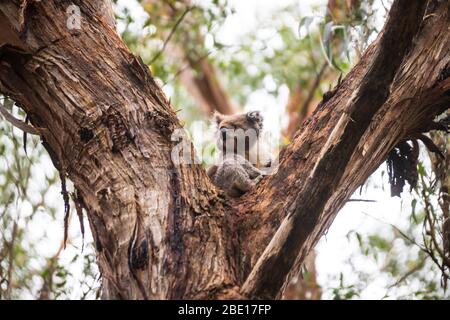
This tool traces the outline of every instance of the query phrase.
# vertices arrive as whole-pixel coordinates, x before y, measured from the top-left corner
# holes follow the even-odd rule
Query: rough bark
[[[449,39],[448,35],[449,15],[448,3],[430,2],[427,13],[424,18],[425,3],[421,2],[397,1],[393,5],[388,21],[378,40],[372,44],[356,67],[334,91],[325,95],[325,99],[313,115],[297,133],[293,143],[282,153],[278,173],[261,182],[256,190],[240,199],[236,205],[249,227],[247,231],[242,231],[241,242],[247,246],[245,250],[249,265],[254,267],[243,288],[244,294],[254,297],[275,297],[285,283],[288,273],[296,270],[310,249],[328,228],[339,210],[351,195],[384,160],[387,154],[401,139],[418,130],[449,106],[448,90],[450,83],[447,77],[441,77],[448,71],[449,55]],[[266,274],[271,265],[277,267],[277,273]],[[276,202],[270,199],[283,199]]]
[[[27,2],[22,10],[20,1],[1,1],[0,6],[0,62],[0,91],[14,98],[26,111],[32,124],[38,128],[45,128],[42,140],[56,167],[62,174],[72,180],[82,199],[94,235],[98,261],[103,278],[103,298],[178,298],[211,297],[221,290],[237,283],[238,278],[235,260],[236,244],[226,221],[229,217],[200,165],[177,165],[172,162],[171,151],[176,142],[171,140],[171,133],[181,126],[167,100],[140,59],[130,53],[116,32],[96,9],[100,2],[74,2],[81,7],[82,19],[81,30],[68,31],[66,10],[72,1]],[[23,29],[20,23],[21,17],[26,18],[28,29]]]
[[[295,272],[307,253],[329,226],[339,210],[352,193],[378,166],[397,142],[425,126],[449,105],[449,8],[446,2],[430,1],[424,18],[424,2],[396,1],[384,30],[359,63],[338,88],[328,95],[280,156],[280,167],[277,173],[264,179],[253,191],[233,203],[225,200],[213,188],[201,165],[178,165],[170,155],[177,142],[170,137],[181,125],[164,95],[141,60],[130,53],[108,21],[95,9],[107,1],[74,1],[80,6],[83,18],[81,30],[68,30],[66,9],[73,1],[40,1],[0,1],[0,92],[12,97],[28,114],[31,124],[40,130],[43,143],[60,173],[73,181],[86,211],[94,236],[99,266],[103,276],[103,298],[141,299],[146,298],[273,298],[279,296],[289,274]]]

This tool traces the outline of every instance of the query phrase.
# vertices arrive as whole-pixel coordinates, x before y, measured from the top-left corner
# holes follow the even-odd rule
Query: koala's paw
[[[261,175],[258,176],[252,180],[253,184],[255,185],[257,184],[262,180],[263,176]]]

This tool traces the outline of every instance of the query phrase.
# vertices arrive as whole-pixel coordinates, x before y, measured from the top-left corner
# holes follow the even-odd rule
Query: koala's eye
[[[261,123],[263,120],[263,118],[260,112],[258,111],[254,111],[252,112],[248,112],[246,116],[249,121]]]

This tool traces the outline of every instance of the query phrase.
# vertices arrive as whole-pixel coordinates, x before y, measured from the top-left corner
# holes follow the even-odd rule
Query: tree
[[[164,40],[161,49],[145,63],[154,67],[157,59],[166,56],[175,64],[181,64],[176,74],[185,88],[194,99],[199,108],[209,116],[216,110],[223,114],[234,114],[238,108],[234,105],[220,82],[216,68],[208,59],[210,52],[204,45],[205,40],[200,28],[206,24],[210,30],[212,23],[226,16],[226,5],[216,3],[219,13],[215,14],[191,3],[190,0],[177,1],[172,3],[150,0],[144,0],[140,3],[149,16],[147,21],[156,27],[156,34]]]
[[[291,144],[281,152],[279,169],[276,174],[267,177],[252,191],[235,201],[227,200],[213,187],[200,164],[176,164],[170,154],[179,141],[170,139],[181,125],[169,103],[141,60],[130,53],[114,30],[107,0],[90,3],[76,1],[82,17],[81,29],[69,29],[67,22],[68,1],[49,1],[44,4],[37,1],[0,3],[0,91],[14,99],[24,110],[62,177],[64,198],[68,207],[68,194],[63,182],[68,178],[75,184],[75,204],[86,211],[95,240],[98,262],[103,278],[103,298],[278,298],[290,275],[298,271],[298,267],[352,193],[383,162],[394,147],[406,140],[424,139],[422,133],[443,127],[433,119],[449,107],[449,69],[448,4],[437,1],[413,2],[396,0],[380,37],[366,51],[358,64],[336,88],[326,94],[315,112],[296,134]]]

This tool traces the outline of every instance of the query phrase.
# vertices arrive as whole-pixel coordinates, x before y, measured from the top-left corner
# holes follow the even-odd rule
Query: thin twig
[[[7,121],[15,127],[16,127],[27,133],[35,135],[40,135],[40,134],[39,130],[35,128],[16,118],[7,111],[6,108],[9,107],[9,101],[13,104],[12,100],[7,100],[2,105],[0,102],[0,113],[5,119]]]
[[[399,279],[393,284],[388,287],[388,289],[390,289],[397,286],[398,285],[402,282],[404,281],[410,276],[421,269],[422,269],[425,263],[425,259],[422,259],[418,264],[409,270]]]
[[[371,215],[363,211],[361,213],[372,219],[377,221],[383,224],[388,225],[391,227],[401,235],[401,236],[412,244],[418,247],[420,250],[425,251],[425,248],[419,244],[413,239],[408,236],[399,228],[393,224],[382,220]]]
[[[160,56],[165,50],[168,44],[175,32],[178,27],[181,23],[185,17],[191,10],[195,8],[194,6],[190,6],[186,8],[186,9],[180,17],[176,22],[168,36],[164,42],[163,45],[162,49],[154,56],[148,64],[150,65],[157,60]]]
[[[377,202],[376,200],[364,199],[348,199],[347,202],[369,202],[373,203]]]

